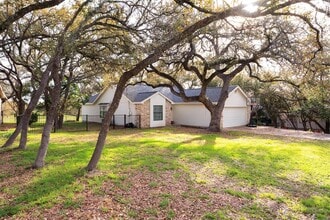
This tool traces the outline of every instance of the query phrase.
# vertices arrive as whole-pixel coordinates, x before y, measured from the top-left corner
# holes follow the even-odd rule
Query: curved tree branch
[[[8,17],[3,21],[0,24],[0,33],[1,33],[7,29],[11,24],[23,17],[27,14],[33,11],[39,10],[52,7],[58,5],[64,1],[65,0],[50,0],[48,1],[38,2],[34,4],[29,5],[17,11],[12,15]]]

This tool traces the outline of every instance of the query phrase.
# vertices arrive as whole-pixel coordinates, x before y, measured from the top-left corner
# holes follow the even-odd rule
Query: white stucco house
[[[0,87],[0,124],[2,124],[3,120],[3,112],[2,105],[3,101],[7,100],[7,98],[2,89],[1,84]]]
[[[126,87],[115,115],[113,123],[123,125],[130,123],[142,128],[166,126],[171,124],[191,126],[202,127],[208,127],[211,118],[209,112],[201,102],[185,102],[179,97],[175,95],[167,88],[159,88],[155,89],[144,84],[138,84],[138,85]],[[229,91],[229,96],[226,101],[223,113],[222,120],[224,128],[229,127],[242,126],[248,124],[250,113],[249,99],[239,86],[230,86]],[[88,114],[88,121],[95,122],[101,122],[103,117],[113,98],[115,87],[108,87],[98,94],[91,96],[88,102],[82,106],[82,111],[83,119]],[[217,87],[211,88],[207,88],[206,94],[211,101],[216,102],[220,94],[221,88]],[[200,94],[200,89],[187,89],[185,92],[188,97]]]

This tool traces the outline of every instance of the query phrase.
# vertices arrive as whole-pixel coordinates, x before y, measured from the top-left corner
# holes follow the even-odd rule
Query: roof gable
[[[247,99],[249,99],[248,95],[243,91],[241,87],[237,86],[236,85],[236,89],[235,87],[232,91],[236,91],[236,90],[240,91],[241,94]]]
[[[135,102],[142,102],[150,97],[157,92],[151,87],[144,84],[140,84],[132,86],[132,85],[127,86],[124,91],[124,94],[130,101]]]
[[[89,99],[86,104],[89,105],[98,104],[96,103],[102,104],[102,105],[111,103],[112,100],[110,99],[113,99],[108,97],[104,99],[103,95],[108,95],[110,94],[106,94],[109,92],[114,94],[115,92],[115,86],[108,86],[99,93],[91,96],[90,95]],[[124,97],[126,98],[130,101],[131,101],[130,98],[129,100],[124,93],[123,96]],[[110,96],[112,96],[111,94]],[[111,100],[108,100],[109,99]]]
[[[144,92],[136,94],[136,95],[133,100],[130,101],[134,102],[142,102],[149,98],[156,93],[158,92],[156,91],[152,91],[154,92]]]
[[[86,104],[92,104],[96,101],[97,97],[101,94],[99,93],[94,95],[93,95],[89,97],[89,99]]]
[[[182,103],[185,101],[181,97],[176,95],[172,93],[170,89],[166,87],[153,88],[141,83],[142,84],[131,85],[127,86],[122,94],[129,100],[134,103],[140,103],[145,101],[149,99],[157,93],[159,94],[169,101],[173,103]],[[213,102],[217,102],[219,98],[221,91],[222,87],[208,87],[206,90],[206,96]],[[114,89],[110,87],[104,89],[101,93],[91,96],[86,104],[94,104],[102,95],[108,89]],[[196,89],[186,89],[185,92],[188,97],[197,96],[200,94],[201,90],[200,88]],[[229,94],[233,91],[238,89],[246,98],[248,98],[239,86],[234,85],[229,87]]]
[[[220,87],[208,87],[206,90],[206,96],[213,102],[217,102],[219,98],[221,91],[222,88]],[[185,101],[181,98],[182,97],[176,95],[171,92],[169,88],[163,88],[160,92],[162,93],[170,99],[175,103],[181,103]],[[185,94],[189,97],[197,96],[201,93],[201,89],[199,88],[195,89],[185,89]],[[233,91],[233,90],[239,86],[229,86],[229,93]]]

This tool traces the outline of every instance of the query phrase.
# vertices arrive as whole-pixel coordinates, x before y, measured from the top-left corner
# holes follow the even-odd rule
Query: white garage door
[[[243,126],[247,124],[248,123],[247,108],[245,107],[225,107],[223,113],[223,124],[224,128],[229,127]]]

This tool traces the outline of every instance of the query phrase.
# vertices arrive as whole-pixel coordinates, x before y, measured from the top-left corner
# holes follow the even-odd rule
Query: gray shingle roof
[[[132,86],[131,85],[126,87],[124,93],[128,99],[129,99],[133,102],[141,102],[148,98],[157,92],[156,90],[151,87],[144,84],[140,84]]]
[[[154,94],[158,92],[165,96],[166,97],[170,100],[175,103],[180,103],[184,102],[181,97],[175,95],[171,92],[169,88],[164,87],[156,88],[155,89],[151,87],[144,84],[136,84],[138,85],[131,86],[131,85],[126,87],[124,92],[125,96],[133,102],[142,102],[150,97]],[[221,91],[221,87],[208,87],[206,91],[206,96],[213,102],[217,102]],[[200,93],[201,89],[186,89],[185,92],[188,97],[194,96],[198,96]],[[93,103],[96,99],[98,96],[98,94],[90,97],[88,103]],[[229,87],[229,92],[233,91],[237,86],[235,85]]]
[[[91,96],[90,96],[88,101],[87,102],[87,103],[92,104],[96,99],[99,95],[100,94],[96,94]]]
[[[206,96],[213,102],[217,102],[219,98],[221,91],[222,88],[220,87],[208,87],[206,90]],[[166,88],[166,90],[162,89],[160,92],[171,100],[175,103],[179,103],[184,102],[181,97],[175,95],[169,90],[171,89]],[[188,97],[197,96],[200,94],[201,90],[200,88],[196,89],[187,89],[186,88],[185,93]],[[237,86],[235,85],[229,87],[229,92],[233,91]]]
[[[154,94],[158,92],[157,91],[153,91],[151,92],[144,92],[136,94],[137,95],[133,98],[135,99],[129,99],[133,102],[141,102],[145,100]]]

